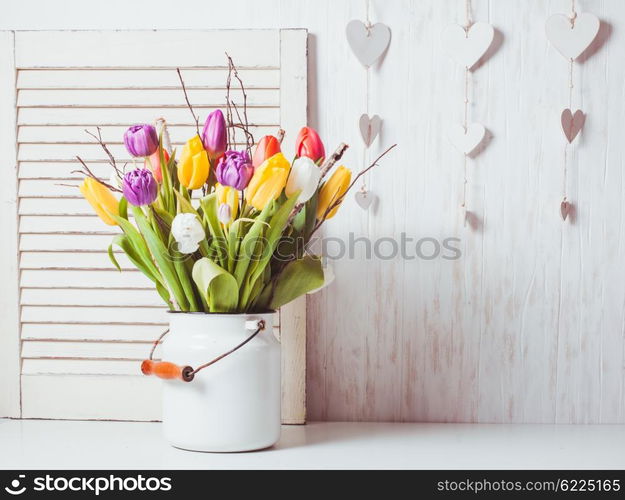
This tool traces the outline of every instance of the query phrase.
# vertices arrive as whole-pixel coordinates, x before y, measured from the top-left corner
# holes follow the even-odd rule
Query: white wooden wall
[[[475,233],[464,229],[459,216],[462,182],[462,158],[446,141],[446,127],[462,118],[462,72],[442,51],[439,34],[448,23],[463,21],[465,0],[371,0],[371,20],[384,22],[392,28],[392,45],[382,66],[372,72],[369,110],[385,119],[381,143],[399,142],[400,147],[367,183],[382,199],[376,214],[365,214],[350,200],[325,229],[326,235],[346,237],[349,231],[370,237],[400,235],[462,238],[463,259],[456,261],[345,261],[335,265],[337,279],[329,289],[308,300],[308,408],[311,419],[519,422],[625,422],[624,331],[625,305],[624,158],[625,4],[622,0],[576,0],[578,11],[593,11],[604,23],[594,55],[576,67],[574,100],[588,113],[586,125],[574,148],[568,195],[579,205],[576,224],[563,224],[557,215],[561,194],[563,141],[558,115],[566,105],[567,64],[546,41],[543,24],[550,14],[569,11],[571,0],[472,0],[474,19],[488,21],[498,29],[499,49],[473,76],[470,117],[484,124],[493,135],[487,149],[469,165],[469,203],[483,218],[483,228]],[[343,36],[347,21],[365,16],[365,0],[242,0],[230,2],[187,0],[173,5],[165,0],[154,0],[147,10],[142,2],[94,2],[25,0],[12,3],[0,22],[3,29],[104,28],[305,27],[309,29],[309,123],[317,127],[330,148],[342,139],[353,145],[344,159],[347,166],[358,168],[363,162],[356,120],[366,107],[365,74],[351,53]],[[195,16],[162,15],[162,11],[199,13]]]

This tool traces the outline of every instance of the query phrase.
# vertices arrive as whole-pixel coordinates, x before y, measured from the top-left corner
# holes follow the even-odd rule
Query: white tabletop
[[[273,448],[258,452],[230,454],[194,453],[171,448],[163,439],[157,423],[75,421],[13,420],[0,419],[0,469],[46,469],[50,468],[115,469],[290,468],[409,468],[444,469],[593,468],[625,468],[625,425],[504,425],[442,424],[341,423],[312,423],[305,426],[284,426],[281,442]]]

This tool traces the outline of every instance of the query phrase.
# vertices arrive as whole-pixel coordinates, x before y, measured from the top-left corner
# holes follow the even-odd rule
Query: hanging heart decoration
[[[364,189],[360,189],[362,190],[357,191],[354,196],[357,203],[363,210],[368,210],[372,204],[376,196],[369,192]]]
[[[592,14],[588,13],[582,13],[572,19],[564,14],[557,14],[553,15],[547,20],[545,29],[547,37],[552,45],[568,60],[574,60],[582,54],[590,45],[598,34],[600,26],[600,22],[598,18]]]
[[[453,145],[461,152],[467,155],[474,151],[482,142],[484,139],[486,134],[486,130],[484,126],[478,123],[472,123],[467,126],[466,130],[462,125],[453,125],[449,132],[449,138]]]
[[[467,31],[463,26],[456,24],[449,25],[444,31],[442,37],[442,43],[447,53],[456,61],[464,67],[470,68],[476,64],[479,60],[488,50],[494,38],[494,29],[492,25],[484,22],[475,22]]]
[[[572,113],[570,109],[566,108],[561,115],[561,123],[563,131],[569,143],[571,143],[580,132],[585,122],[585,114],[579,109]]]
[[[352,20],[347,24],[346,31],[347,40],[352,50],[357,58],[363,66],[368,67],[372,66],[384,53],[387,49],[389,45],[391,37],[391,32],[389,27],[382,23],[376,23],[369,26],[359,20]]]
[[[377,114],[370,118],[368,114],[362,114],[359,120],[359,126],[362,138],[366,146],[366,147],[370,147],[373,142],[378,135],[380,131],[382,122],[381,118]]]
[[[563,219],[564,222],[571,213],[572,215],[573,208],[572,204],[565,200],[561,202],[560,209],[562,219]]]

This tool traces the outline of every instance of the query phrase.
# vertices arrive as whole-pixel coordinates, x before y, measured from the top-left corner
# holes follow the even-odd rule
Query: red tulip
[[[300,131],[297,137],[295,147],[297,157],[302,157],[302,156],[310,158],[315,162],[325,159],[325,151],[324,146],[317,132],[313,129],[309,127],[303,127]]]
[[[265,135],[258,143],[256,149],[253,156],[252,163],[255,169],[259,166],[267,159],[282,151],[281,150],[280,144],[277,138],[271,135]]]
[[[148,168],[152,173],[157,182],[162,182],[162,173],[159,152],[157,148],[157,151],[148,157],[145,162],[145,168]],[[164,148],[163,151],[164,158],[166,163],[169,162],[170,157],[167,151]]]

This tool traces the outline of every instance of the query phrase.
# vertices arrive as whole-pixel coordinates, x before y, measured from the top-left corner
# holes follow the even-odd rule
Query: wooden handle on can
[[[162,361],[144,360],[141,365],[141,370],[144,375],[153,375],[163,379],[178,379],[189,383],[194,377],[193,369],[189,366],[180,366],[172,362]]]

